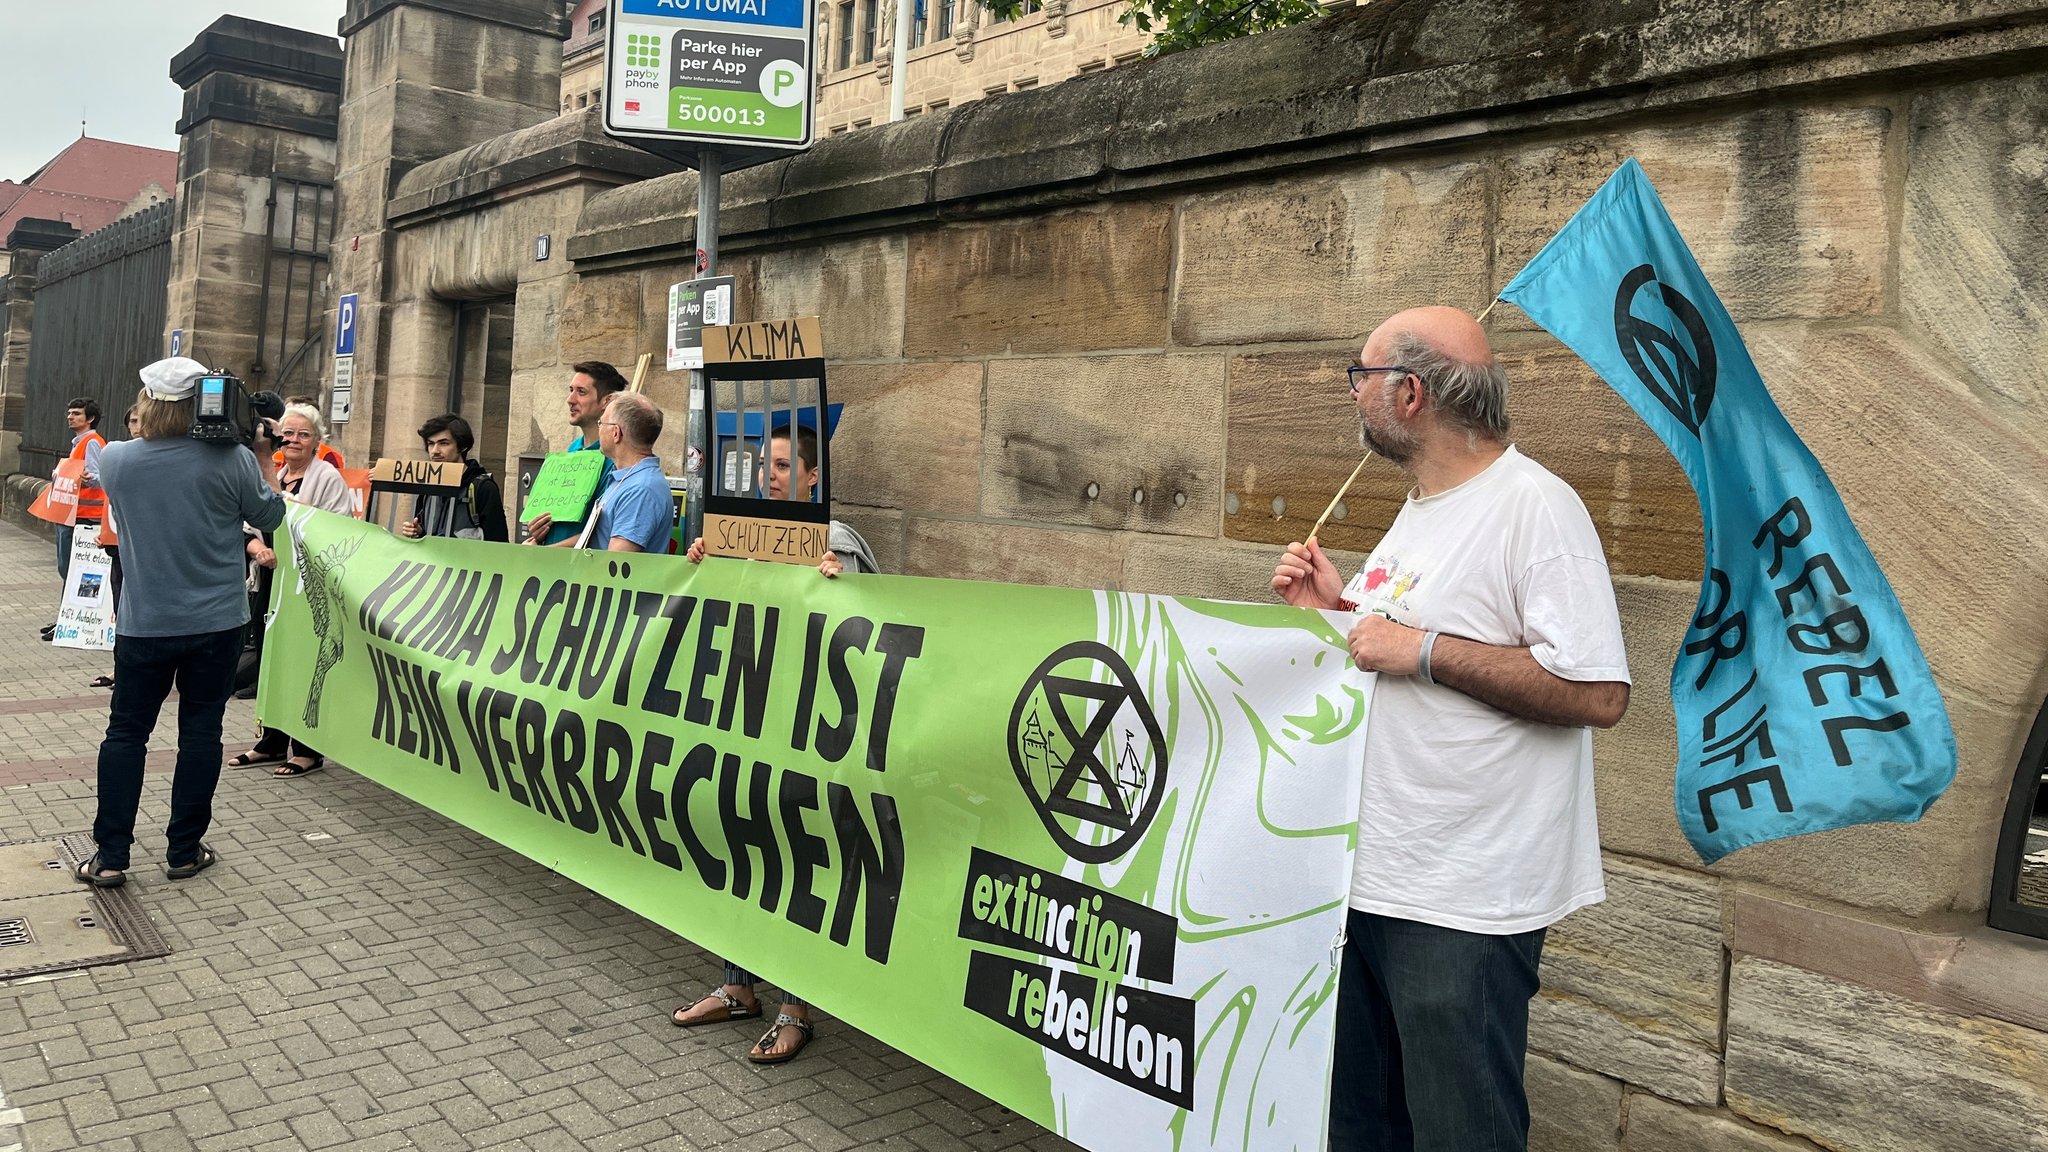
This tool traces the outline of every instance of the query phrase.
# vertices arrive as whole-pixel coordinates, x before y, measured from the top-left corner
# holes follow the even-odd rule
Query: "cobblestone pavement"
[[[0,984],[0,1151],[234,1149],[848,1149],[1068,1149],[1074,1146],[897,1052],[826,1017],[812,1046],[790,1066],[758,1069],[742,1058],[760,1023],[677,1031],[665,1014],[715,981],[718,968],[703,950],[529,861],[344,769],[278,782],[261,770],[223,771],[210,841],[224,859],[201,878],[172,884],[161,873],[176,711],[169,706],[153,743],[130,886],[175,948],[169,957]],[[108,697],[85,686],[112,656],[58,649],[37,639],[37,626],[53,619],[57,588],[49,541],[0,522],[0,841],[90,828],[94,764]],[[253,704],[236,700],[227,715],[230,738],[253,735]]]

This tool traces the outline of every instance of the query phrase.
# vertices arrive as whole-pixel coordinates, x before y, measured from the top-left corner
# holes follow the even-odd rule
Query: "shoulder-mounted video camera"
[[[271,442],[278,440],[275,424],[285,413],[285,402],[276,392],[265,390],[250,392],[239,378],[224,370],[214,370],[196,381],[196,404],[190,436],[205,443],[250,445],[259,427]]]

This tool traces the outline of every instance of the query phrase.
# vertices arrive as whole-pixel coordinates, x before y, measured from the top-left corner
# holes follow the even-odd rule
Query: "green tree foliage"
[[[1322,8],[1313,0],[1130,0],[1119,21],[1154,36],[1145,54],[1160,55],[1300,23],[1320,15]],[[985,0],[984,6],[996,20],[1015,18],[1023,11],[1025,0]]]

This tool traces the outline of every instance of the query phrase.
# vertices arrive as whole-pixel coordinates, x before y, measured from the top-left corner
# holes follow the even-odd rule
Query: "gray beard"
[[[1387,441],[1373,434],[1366,420],[1361,416],[1359,424],[1359,441],[1361,446],[1378,456],[1398,466],[1405,466],[1413,455],[1413,443],[1406,441]]]

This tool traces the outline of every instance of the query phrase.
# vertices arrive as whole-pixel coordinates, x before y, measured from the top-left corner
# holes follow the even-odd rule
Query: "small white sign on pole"
[[[329,421],[336,424],[345,423],[349,420],[352,410],[353,370],[353,355],[335,356],[332,379]]]
[[[667,354],[666,365],[669,371],[702,369],[704,363],[702,340],[702,328],[731,324],[735,278],[730,275],[696,279],[672,285],[669,291]]]

